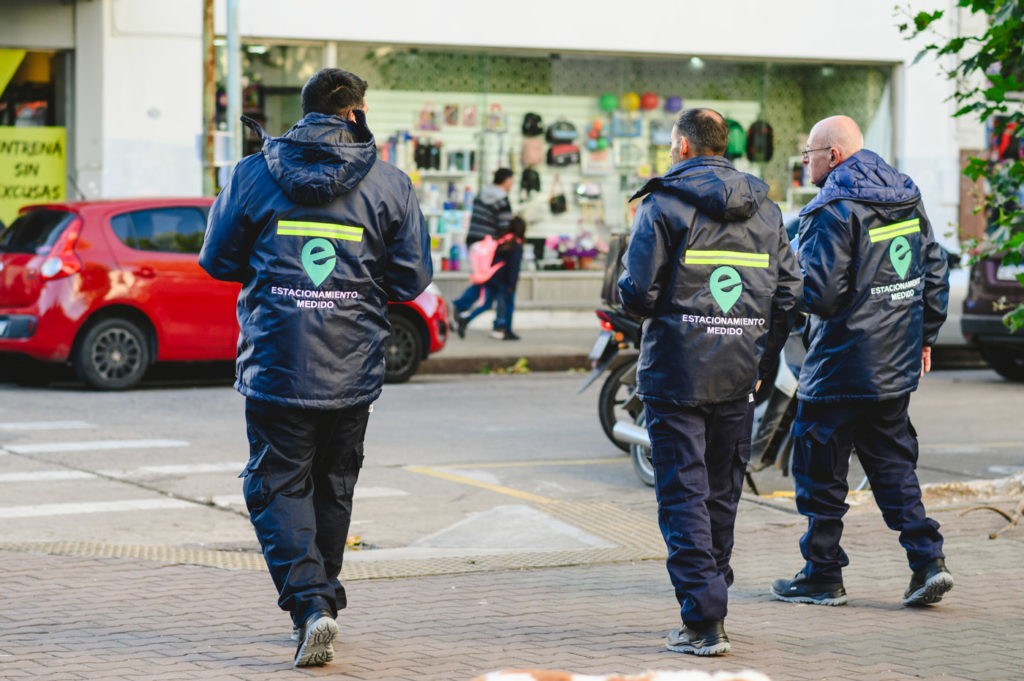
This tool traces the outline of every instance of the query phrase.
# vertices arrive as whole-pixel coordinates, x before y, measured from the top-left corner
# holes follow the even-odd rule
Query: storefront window
[[[798,209],[817,192],[804,176],[800,156],[809,128],[820,118],[839,113],[850,115],[862,126],[869,147],[890,158],[892,149],[891,65],[823,64],[712,60],[695,57],[631,57],[576,54],[510,53],[340,43],[332,46],[334,63],[368,80],[369,123],[376,137],[380,157],[408,172],[417,186],[438,254],[447,257],[463,238],[469,201],[498,167],[511,167],[518,175],[513,205],[529,222],[528,236],[538,241],[537,258],[554,262],[552,251],[569,242],[576,251],[591,243],[605,244],[611,233],[628,229],[631,217],[627,199],[647,178],[668,170],[669,132],[679,109],[699,106],[714,107],[733,122],[729,157],[738,168],[764,178],[771,187],[770,197],[787,209]],[[324,63],[321,46],[269,45],[256,55],[249,44],[245,57],[247,89],[260,86],[260,96],[246,97],[253,111],[261,111],[271,134],[279,134],[299,118],[298,91],[305,79]],[[564,196],[566,209],[551,211],[552,197]]]
[[[66,130],[68,111],[66,97],[69,53],[60,51],[35,51],[0,48],[0,225],[10,223],[22,206],[32,203],[63,200],[66,195],[67,146]]]

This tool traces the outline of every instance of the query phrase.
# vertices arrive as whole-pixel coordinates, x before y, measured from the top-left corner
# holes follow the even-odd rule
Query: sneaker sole
[[[797,603],[803,603],[827,606],[841,606],[847,604],[847,599],[846,595],[835,597],[792,596],[781,594],[777,592],[772,587],[771,592],[772,596],[781,601]]]
[[[718,656],[727,653],[731,650],[731,646],[729,642],[725,641],[709,646],[696,647],[690,644],[680,645],[674,645],[666,642],[666,648],[670,651],[699,656]]]
[[[952,576],[948,573],[939,573],[930,578],[923,586],[913,593],[903,598],[902,605],[910,607],[922,606],[934,604],[940,602],[945,594],[953,588],[954,582]]]
[[[333,661],[334,657],[333,643],[339,632],[336,621],[327,617],[321,617],[311,626],[296,654],[294,665],[296,667],[321,666]]]

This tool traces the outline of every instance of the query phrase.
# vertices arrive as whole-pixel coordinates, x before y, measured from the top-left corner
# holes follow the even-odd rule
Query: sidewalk
[[[506,341],[490,337],[494,313],[484,313],[474,320],[467,330],[465,338],[461,338],[452,330],[445,348],[420,364],[417,374],[478,373],[511,367],[521,359],[525,359],[527,368],[536,371],[560,371],[590,367],[587,356],[600,331],[599,322],[592,310],[522,310],[515,313],[515,332],[521,339],[517,341]]]
[[[270,579],[256,560],[249,570],[152,561],[0,550],[0,569],[4,576],[4,607],[0,615],[0,677],[7,679],[237,679],[317,677],[385,680],[468,680],[485,671],[502,668],[552,668],[591,673],[639,673],[647,669],[721,671],[756,669],[776,681],[839,679],[894,681],[906,679],[983,680],[1020,679],[1024,669],[1024,628],[1021,617],[1020,573],[1024,557],[1024,527],[990,540],[987,535],[1005,523],[993,513],[979,512],[961,516],[955,508],[930,507],[930,514],[942,523],[949,563],[957,585],[941,604],[925,609],[904,609],[898,604],[909,577],[902,549],[870,503],[854,507],[843,540],[852,562],[845,575],[850,604],[837,608],[781,603],[767,595],[771,579],[793,575],[800,566],[797,541],[805,522],[790,511],[744,498],[739,516],[728,628],[734,651],[720,658],[698,658],[667,652],[662,645],[667,630],[678,625],[678,611],[662,563],[663,551],[635,560],[580,563],[548,568],[494,569],[486,558],[465,558],[448,573],[373,579],[346,578],[350,605],[340,616],[341,635],[335,663],[321,669],[292,670],[288,618],[273,606],[275,595]],[[653,515],[644,534],[656,533]],[[622,534],[620,544],[638,539]],[[639,509],[619,509],[626,517]],[[654,501],[641,515],[653,514]]]

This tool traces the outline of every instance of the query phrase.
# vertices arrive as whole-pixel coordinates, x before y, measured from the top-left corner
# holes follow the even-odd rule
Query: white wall
[[[202,0],[176,0],[172,2],[156,2],[152,0],[99,0],[85,5],[102,4],[107,6],[103,24],[104,46],[102,61],[103,149],[102,196],[196,195],[202,192],[200,142],[202,127]],[[79,78],[78,89],[90,89],[90,83]]]

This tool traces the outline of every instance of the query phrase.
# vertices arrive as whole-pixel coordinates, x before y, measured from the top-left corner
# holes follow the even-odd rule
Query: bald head
[[[807,165],[812,183],[821,186],[831,171],[850,157],[862,149],[864,144],[863,136],[856,122],[848,116],[839,115],[823,119],[814,125],[808,137],[806,150],[803,156],[803,163]]]
[[[835,147],[842,155],[843,159],[847,158],[862,149],[864,145],[863,136],[858,125],[852,118],[842,115],[838,115],[822,119],[812,128],[808,141],[808,147],[812,148],[822,146]]]

